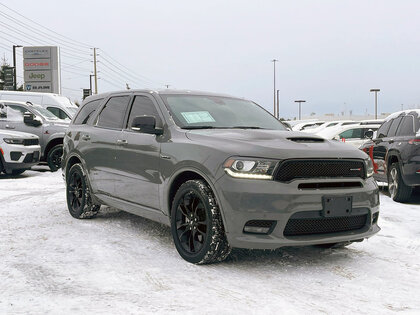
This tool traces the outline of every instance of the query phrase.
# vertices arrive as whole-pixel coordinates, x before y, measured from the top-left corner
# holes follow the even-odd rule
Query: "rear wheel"
[[[171,218],[171,230],[176,248],[179,253],[186,261],[197,264],[205,264],[223,261],[229,255],[231,250],[226,237],[221,216],[220,211],[213,193],[205,181],[201,180],[190,180],[181,185],[176,194],[172,205]]]
[[[58,170],[61,166],[62,157],[63,153],[63,145],[61,144],[59,144],[55,146],[48,152],[47,161],[48,165],[51,171],[54,172]]]
[[[388,174],[388,190],[392,199],[398,202],[405,202],[409,200],[412,194],[412,187],[406,185],[403,180],[401,176],[401,172],[400,170],[399,163],[393,163],[390,168]]]
[[[95,216],[98,212],[101,206],[93,204],[88,183],[87,178],[81,164],[74,164],[70,169],[66,181],[66,193],[68,209],[71,215],[75,218],[82,219],[91,218]]]

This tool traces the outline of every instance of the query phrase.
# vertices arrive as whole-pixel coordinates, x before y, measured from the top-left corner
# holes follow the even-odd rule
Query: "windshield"
[[[43,107],[35,105],[34,105],[30,107],[32,109],[45,118],[49,120],[57,120],[58,118],[56,116],[46,109],[43,108]]]
[[[185,129],[226,128],[261,129],[287,130],[285,126],[270,114],[259,106],[252,102],[244,100],[226,97],[216,96],[186,95],[160,95],[170,111],[173,118],[178,126]]]

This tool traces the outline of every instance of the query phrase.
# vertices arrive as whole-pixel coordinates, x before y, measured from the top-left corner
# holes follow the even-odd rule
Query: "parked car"
[[[295,131],[301,131],[305,130],[305,131],[316,128],[320,126],[326,122],[323,121],[309,121],[305,122],[299,123],[293,126],[292,125],[292,130]]]
[[[329,121],[324,123],[317,127],[308,129],[306,130],[301,130],[305,132],[317,134],[319,132],[327,128],[329,128],[343,126],[358,124],[358,122],[349,120],[344,120],[340,121]]]
[[[225,260],[232,247],[245,248],[274,249],[284,246],[315,245],[341,246],[370,237],[381,229],[377,225],[379,210],[378,186],[371,176],[373,171],[371,160],[365,153],[350,146],[304,133],[288,131],[276,118],[253,102],[229,96],[203,92],[130,90],[87,97],[65,134],[62,170],[65,178],[67,203],[70,214],[76,218],[89,218],[96,215],[101,205],[107,205],[170,225],[176,249],[185,260],[194,263],[209,263]]]
[[[5,174],[16,175],[22,174],[26,170],[30,168],[34,165],[38,164],[41,153],[41,149],[39,143],[39,138],[35,135],[21,132],[0,130],[0,173],[4,172]]]
[[[361,125],[379,125],[379,126],[383,124],[384,120],[385,119],[372,119],[370,120],[363,120],[358,123]]]
[[[78,108],[77,106],[70,101],[67,97],[53,93],[31,92],[7,91],[0,91],[0,100],[20,101],[25,103],[29,102],[33,104],[39,105],[48,110],[52,113],[57,117],[61,119],[67,119],[71,120]]]
[[[412,109],[398,112],[390,115],[380,127],[372,140],[364,144],[361,149],[370,155],[374,165],[374,178],[378,181],[388,183],[389,192],[393,200],[401,202],[405,202],[409,200],[412,194],[413,187],[420,186],[420,109]]]
[[[0,102],[0,110],[2,113],[0,116],[0,129],[20,131],[38,135],[41,148],[41,152],[40,161],[47,163],[51,171],[56,171],[61,167],[62,145],[65,132],[70,122],[59,119],[50,112],[42,107],[37,105],[31,105],[21,102],[4,100]]]
[[[367,131],[376,131],[379,126],[377,125],[359,125],[349,125],[334,127],[327,128],[315,134],[323,138],[331,140],[336,140],[341,141],[347,144],[350,144],[358,148],[364,143],[369,140],[366,134]]]

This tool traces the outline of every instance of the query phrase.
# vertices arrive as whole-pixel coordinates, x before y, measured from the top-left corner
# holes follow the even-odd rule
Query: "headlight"
[[[224,164],[223,166],[226,173],[233,177],[237,178],[256,179],[264,179],[271,180],[277,161],[263,160],[258,159],[236,158],[229,158]]]
[[[365,161],[366,175],[367,178],[371,177],[374,173],[374,168],[373,163],[370,157],[364,160]]]
[[[22,145],[24,144],[24,140],[23,139],[15,138],[4,138],[3,141],[9,144],[18,144]]]

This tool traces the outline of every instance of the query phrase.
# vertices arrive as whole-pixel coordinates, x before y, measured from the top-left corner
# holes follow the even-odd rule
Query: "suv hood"
[[[26,139],[38,139],[39,137],[33,134],[23,132],[4,130],[0,130],[0,136],[3,137],[23,138]]]
[[[233,155],[241,155],[245,156],[280,159],[295,158],[352,158],[363,159],[367,157],[365,153],[357,149],[350,145],[335,141],[327,140],[317,136],[302,132],[283,131],[273,130],[235,129],[207,129],[205,130],[191,130],[186,132],[186,136],[192,141],[224,151],[229,152]]]

